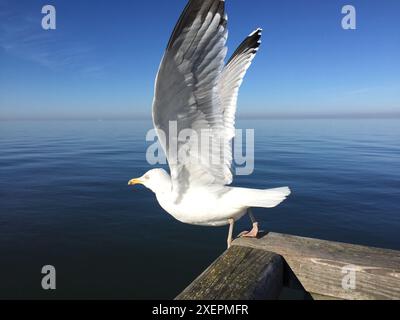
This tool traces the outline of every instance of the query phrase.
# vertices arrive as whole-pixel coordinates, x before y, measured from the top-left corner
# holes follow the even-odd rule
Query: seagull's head
[[[151,190],[155,193],[163,192],[171,190],[171,180],[169,174],[165,170],[161,169],[154,169],[149,171],[140,178],[131,179],[128,183],[129,186],[138,185],[138,184],[142,185]]]

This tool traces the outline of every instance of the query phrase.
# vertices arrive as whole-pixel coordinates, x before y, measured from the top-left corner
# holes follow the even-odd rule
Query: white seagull
[[[129,181],[129,185],[141,184],[154,192],[161,207],[176,219],[186,224],[217,227],[229,225],[228,247],[231,246],[234,223],[248,213],[253,223],[252,231],[241,233],[242,237],[258,237],[258,225],[250,209],[255,207],[273,208],[286,199],[290,192],[288,187],[264,190],[230,187],[233,179],[231,170],[232,162],[232,141],[235,135],[235,117],[237,106],[238,91],[246,72],[259,49],[262,29],[257,29],[244,40],[227,63],[224,62],[227,51],[227,19],[224,0],[190,0],[183,12],[174,30],[163,57],[156,79],[153,106],[153,122],[161,145],[167,156],[171,175],[162,169],[153,169],[141,177]],[[198,152],[195,137],[189,137],[183,140],[176,137],[170,137],[171,123],[175,123],[178,132],[189,129],[195,135],[208,130],[215,139],[209,151],[213,156],[217,156],[220,161],[211,161],[202,152]],[[177,155],[185,154],[185,162]]]

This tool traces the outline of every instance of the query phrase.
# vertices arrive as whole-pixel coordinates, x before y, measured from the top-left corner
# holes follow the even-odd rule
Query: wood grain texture
[[[281,256],[262,250],[240,246],[234,246],[222,255],[187,288],[175,299],[180,300],[242,300],[277,299],[282,289],[283,277],[283,261]]]
[[[326,296],[318,294],[312,293],[310,293],[311,296],[313,300],[344,300],[339,298],[334,297]]]
[[[328,241],[299,237],[274,233],[270,233],[260,239],[238,239],[233,242],[234,246],[240,246],[273,252],[282,256],[306,290],[318,297],[318,295],[342,299],[354,300],[361,299],[400,299],[400,252],[396,251]],[[342,281],[345,275],[343,268],[351,265],[354,271],[356,288],[347,290],[342,287]]]

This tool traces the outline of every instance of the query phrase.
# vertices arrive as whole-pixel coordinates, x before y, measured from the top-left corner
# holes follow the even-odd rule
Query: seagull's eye
[[[149,180],[149,176],[144,176],[145,181],[146,180]]]

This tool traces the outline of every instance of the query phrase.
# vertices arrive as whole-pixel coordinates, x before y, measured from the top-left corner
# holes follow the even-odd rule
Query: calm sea
[[[149,168],[145,159],[146,144],[144,137],[152,123],[146,121],[50,122],[0,122],[0,298],[173,298],[216,258],[225,248],[227,228],[209,228],[188,226],[175,221],[160,209],[151,193],[140,187],[135,190],[127,186],[128,179],[142,175]],[[290,186],[294,194],[279,207],[272,210],[254,210],[265,230],[400,250],[400,119],[388,120],[286,120],[244,121],[238,124],[242,128],[256,128],[255,174],[235,179],[235,185],[259,188]],[[41,289],[41,268],[45,265],[55,265],[57,273],[57,291],[46,292]],[[249,223],[246,218],[237,225],[237,232],[248,228]]]

